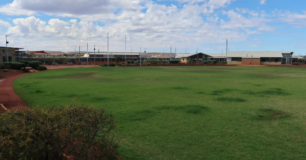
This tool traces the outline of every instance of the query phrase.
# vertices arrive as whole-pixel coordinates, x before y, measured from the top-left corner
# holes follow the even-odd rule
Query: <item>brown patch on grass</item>
[[[255,76],[268,77],[276,77],[276,75],[268,74],[256,74]]]
[[[85,72],[83,73],[71,75],[68,76],[68,78],[92,78],[96,77],[94,74],[94,72]]]
[[[274,114],[273,117],[278,117],[286,115],[287,114],[282,113],[284,114]]]

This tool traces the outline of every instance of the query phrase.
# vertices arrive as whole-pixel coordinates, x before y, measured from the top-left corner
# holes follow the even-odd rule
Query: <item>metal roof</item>
[[[227,57],[238,57],[249,58],[254,57],[252,58],[268,57],[272,57],[270,58],[277,57],[283,57],[283,53],[291,54],[292,56],[293,52],[287,51],[229,51],[227,55]]]
[[[187,54],[176,54],[175,58],[184,58],[189,57],[199,54],[207,55],[205,56],[212,57],[210,55],[206,54],[199,52],[201,53]]]
[[[24,48],[12,47],[6,47],[9,49],[22,49]],[[4,46],[0,46],[0,48],[7,48]]]
[[[227,55],[225,54],[208,54],[212,57],[215,58],[227,58]]]
[[[99,53],[89,52],[89,54],[94,55],[92,54],[99,55],[109,55],[107,54],[112,55],[137,55],[137,56],[141,54],[142,54],[144,53],[134,52],[130,53],[132,52],[125,52],[127,53],[123,52],[113,52],[105,53],[107,52]]]

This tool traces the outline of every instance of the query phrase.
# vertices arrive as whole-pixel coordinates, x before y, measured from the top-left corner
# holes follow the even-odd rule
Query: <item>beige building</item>
[[[229,51],[227,55],[227,62],[228,64],[243,65],[291,65],[292,63],[292,56],[293,52],[287,51]]]
[[[8,51],[8,62],[16,62],[16,56],[20,48],[21,49],[23,48],[7,47],[7,52],[6,51],[6,47],[4,47],[0,46],[0,65],[4,64],[3,63],[3,62],[7,62],[7,53]]]

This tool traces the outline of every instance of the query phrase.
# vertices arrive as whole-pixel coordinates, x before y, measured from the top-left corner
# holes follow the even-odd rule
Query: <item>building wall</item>
[[[0,50],[0,65],[4,64],[2,63],[7,61],[5,61],[3,61],[3,57],[5,57],[5,60],[6,60],[6,49],[1,47]],[[15,49],[9,48],[8,49],[8,56],[11,57],[12,57],[12,62],[15,62],[16,60],[15,53]]]
[[[181,63],[183,63],[187,64],[188,60],[187,59],[189,58],[185,57],[183,58],[181,58]]]
[[[281,62],[261,62],[261,65],[281,65]]]
[[[241,64],[241,61],[228,61],[227,64],[230,64],[237,65]]]
[[[257,59],[251,58],[253,59],[249,58],[251,59],[243,58],[241,62],[242,65],[260,65],[260,59],[259,58]]]

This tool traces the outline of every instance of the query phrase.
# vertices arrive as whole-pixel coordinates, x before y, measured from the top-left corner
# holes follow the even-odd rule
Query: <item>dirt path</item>
[[[0,103],[4,105],[7,109],[10,109],[19,106],[29,109],[29,108],[23,101],[15,92],[13,88],[13,82],[14,80],[27,74],[29,73],[20,73],[20,74],[9,77],[4,80],[0,83]],[[1,107],[0,112],[2,111],[3,113],[3,107],[2,109]]]

